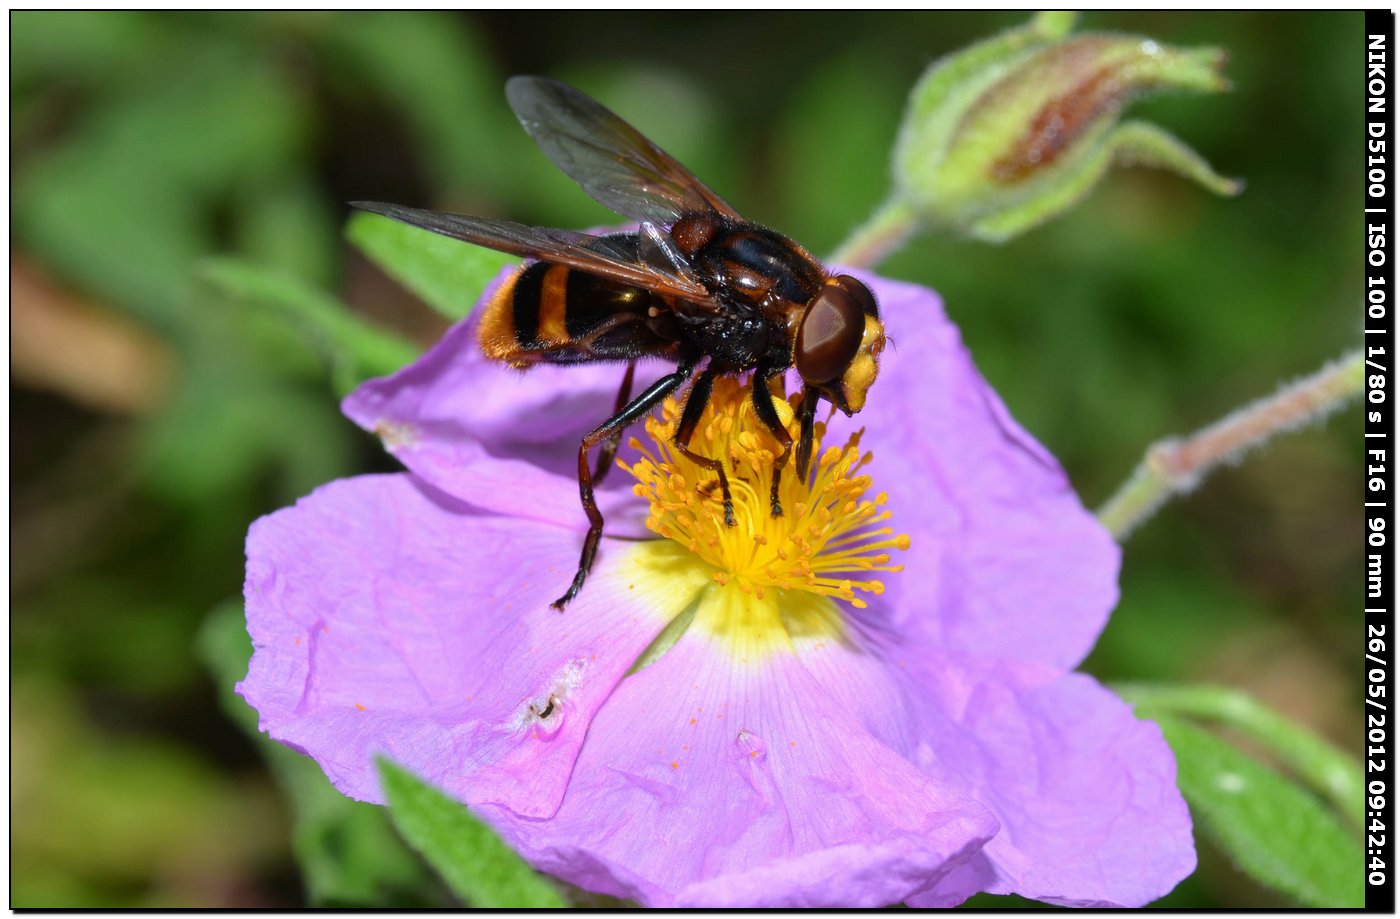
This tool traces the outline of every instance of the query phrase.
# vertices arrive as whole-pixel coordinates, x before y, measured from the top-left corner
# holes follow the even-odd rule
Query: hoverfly
[[[803,382],[796,461],[798,475],[807,476],[818,400],[826,399],[849,416],[863,407],[885,340],[875,298],[861,280],[831,273],[793,240],[746,220],[680,164],[618,116],[575,88],[542,77],[518,76],[507,81],[506,95],[519,121],[552,162],[602,205],[641,223],[637,231],[600,236],[370,202],[352,205],[445,236],[532,259],[497,291],[480,315],[479,342],[486,356],[516,367],[613,361],[627,363],[613,416],[584,435],[578,453],[579,496],[590,525],[573,582],[552,607],[562,610],[580,591],[593,564],[604,522],[592,490],[610,466],[624,430],[693,378],[672,438],[682,454],[717,475],[727,525],[736,523],[723,459],[698,455],[688,447],[718,376],[752,372],[751,397],[755,414],[782,446],[773,477],[770,513],[780,517],[779,478],[795,446],[774,405],[770,381],[794,366]],[[648,356],[674,362],[676,367],[631,399],[636,362]],[[590,471],[589,451],[601,445],[600,463]]]

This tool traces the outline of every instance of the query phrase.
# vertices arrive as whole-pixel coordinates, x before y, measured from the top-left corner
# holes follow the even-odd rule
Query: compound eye
[[[852,298],[860,308],[863,314],[879,318],[879,314],[877,304],[873,294],[863,282],[849,275],[838,275],[835,280]]]
[[[864,333],[864,316],[860,303],[838,282],[826,284],[808,305],[799,328],[795,348],[795,366],[805,382],[814,385],[825,384],[841,376],[856,356]]]

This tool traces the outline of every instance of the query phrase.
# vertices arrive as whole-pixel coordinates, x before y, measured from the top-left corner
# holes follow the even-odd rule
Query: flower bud
[[[1241,183],[1218,176],[1199,155],[1164,130],[1143,122],[1118,123],[1126,104],[1147,94],[1175,89],[1216,93],[1230,88],[1220,72],[1226,54],[1214,48],[1175,49],[1135,35],[1093,34],[1065,37],[1072,20],[1051,14],[945,58],[931,66],[913,90],[894,156],[896,199],[913,208],[924,222],[988,241],[1004,241],[1070,208],[1089,192],[1110,165],[1144,165],[1173,170],[1222,195],[1238,193]]]

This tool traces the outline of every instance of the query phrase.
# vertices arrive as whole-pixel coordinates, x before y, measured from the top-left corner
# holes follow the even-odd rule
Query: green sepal
[[[1169,132],[1150,123],[1132,120],[1114,128],[1103,142],[1091,145],[1081,157],[1036,179],[1019,202],[1009,201],[1007,206],[972,220],[964,230],[965,235],[987,242],[1000,243],[1019,235],[1069,210],[1086,197],[1113,166],[1146,166],[1172,171],[1192,180],[1218,195],[1233,196],[1243,188],[1243,181],[1222,177],[1198,154]]]

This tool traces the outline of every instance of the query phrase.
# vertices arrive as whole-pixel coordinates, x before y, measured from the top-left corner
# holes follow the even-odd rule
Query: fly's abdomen
[[[485,307],[478,335],[485,355],[521,368],[540,363],[563,364],[625,359],[661,352],[672,343],[657,337],[648,322],[654,306],[652,293],[638,287],[622,284],[561,265],[539,262],[525,266],[497,290]]]

